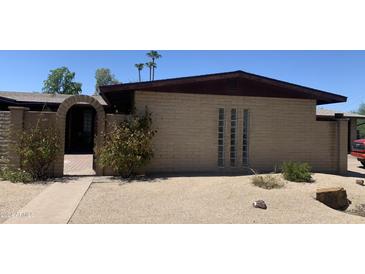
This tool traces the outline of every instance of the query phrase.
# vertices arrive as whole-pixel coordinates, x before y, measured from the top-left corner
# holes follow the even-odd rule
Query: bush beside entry
[[[32,175],[29,173],[23,170],[19,169],[15,169],[7,167],[4,167],[0,168],[0,179],[6,180],[11,182],[14,183],[22,182],[23,183],[29,183],[34,181]]]
[[[22,132],[20,136],[20,142],[16,149],[19,154],[20,158],[21,169],[25,171],[31,175],[34,180],[42,180],[48,178],[48,172],[49,168],[55,159],[60,148],[60,140],[58,132],[52,127],[44,128],[40,127],[37,122],[36,127],[29,130]]]
[[[119,124],[114,124],[111,131],[104,135],[104,145],[99,149],[99,162],[104,167],[111,167],[119,175],[123,177],[129,177],[133,174],[140,168],[146,165],[153,158],[152,139],[156,132],[157,131],[151,129],[152,124],[151,113],[150,114],[146,108],[144,115],[140,116],[135,114],[129,119],[124,121]]]

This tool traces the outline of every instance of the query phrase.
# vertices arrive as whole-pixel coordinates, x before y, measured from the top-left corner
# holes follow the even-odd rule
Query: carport
[[[348,152],[351,152],[351,142],[362,137],[359,134],[358,126],[365,123],[365,115],[361,115],[356,113],[348,112],[344,112],[338,111],[319,108],[316,113],[317,119],[318,120],[323,121],[334,120],[338,118],[344,118],[348,119]]]

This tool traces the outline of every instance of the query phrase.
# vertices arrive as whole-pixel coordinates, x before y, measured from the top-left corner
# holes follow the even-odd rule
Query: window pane
[[[224,125],[225,116],[224,109],[222,108],[219,109],[218,118],[218,156],[217,163],[219,167],[224,167]]]
[[[224,110],[225,109],[221,108],[219,110],[219,120],[224,120]]]
[[[236,135],[237,117],[237,113],[236,109],[231,109],[231,128],[230,133],[231,131],[230,138],[230,164],[233,168],[236,164]]]
[[[243,126],[242,145],[242,163],[244,166],[248,166],[249,165],[248,152],[248,136],[249,124],[248,126],[249,120],[249,113],[247,109],[245,109],[243,113]]]

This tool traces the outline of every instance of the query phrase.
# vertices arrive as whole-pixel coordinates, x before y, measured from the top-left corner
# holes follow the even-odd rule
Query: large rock
[[[347,194],[345,189],[340,187],[335,187],[337,188],[327,188],[317,189],[316,195],[316,199],[321,202],[330,207],[337,210],[346,210],[349,206],[351,203],[351,201],[347,199]]]

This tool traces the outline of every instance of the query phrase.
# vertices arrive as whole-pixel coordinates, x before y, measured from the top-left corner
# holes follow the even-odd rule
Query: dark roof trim
[[[345,102],[347,101],[347,97],[332,93],[299,85],[262,76],[242,71],[234,71],[232,72],[220,73],[187,77],[175,78],[145,82],[122,84],[103,86],[100,87],[101,95],[105,100],[107,93],[118,91],[125,91],[142,90],[146,89],[150,90],[158,91],[158,88],[171,85],[177,85],[197,83],[204,81],[224,80],[227,79],[241,78],[254,81],[254,82],[261,83],[273,86],[303,93],[315,98],[322,103],[328,103]]]
[[[179,84],[194,83],[203,81],[216,80],[234,78],[238,77],[240,71],[233,71],[235,72],[230,72],[211,74],[184,77],[172,78],[160,80],[148,81],[131,83],[100,86],[101,92],[118,91],[125,90],[137,90],[145,88],[165,86],[171,84]]]
[[[57,102],[45,102],[27,101],[18,101],[14,99],[3,97],[0,96],[0,102],[3,102],[11,104],[23,106],[24,105],[48,105],[57,106],[61,104]]]
[[[0,102],[11,103],[17,103],[17,101],[13,99],[9,98],[3,97],[0,96]]]

